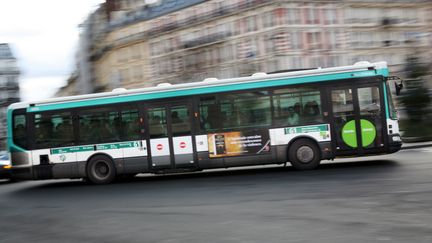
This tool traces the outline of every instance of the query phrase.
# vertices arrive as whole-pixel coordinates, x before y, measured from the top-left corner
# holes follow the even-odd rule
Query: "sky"
[[[59,88],[65,85],[69,76],[75,68],[75,55],[78,46],[79,30],[79,26],[86,18],[88,14],[95,10],[100,3],[105,2],[102,0],[0,0],[0,43],[10,43],[13,54],[17,59],[18,66],[21,72],[20,79],[21,99],[24,101],[37,100],[52,97]]]

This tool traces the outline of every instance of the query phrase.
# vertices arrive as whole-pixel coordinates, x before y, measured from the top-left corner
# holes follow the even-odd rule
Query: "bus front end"
[[[384,99],[386,103],[386,122],[387,126],[388,144],[388,153],[394,153],[400,150],[402,146],[402,141],[400,132],[399,128],[399,124],[397,111],[395,108],[390,88],[389,82],[392,78],[387,77],[385,81],[384,88],[385,92]]]

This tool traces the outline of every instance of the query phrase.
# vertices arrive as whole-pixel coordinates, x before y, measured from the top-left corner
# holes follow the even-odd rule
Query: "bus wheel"
[[[289,155],[288,155],[290,162],[295,169],[302,170],[309,170],[317,168],[320,162],[321,158],[320,151],[318,147],[314,142],[309,139],[299,139],[293,143],[290,147],[288,151]]]
[[[88,162],[87,169],[87,176],[89,181],[94,184],[107,184],[111,182],[115,179],[116,173],[114,165],[111,159],[106,156],[100,155],[96,155]]]

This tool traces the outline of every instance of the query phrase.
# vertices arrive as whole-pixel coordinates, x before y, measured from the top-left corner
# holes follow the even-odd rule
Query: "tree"
[[[407,120],[404,127],[406,137],[414,137],[423,138],[432,137],[432,129],[429,120],[432,99],[429,94],[429,91],[426,87],[426,83],[428,79],[429,67],[420,63],[418,57],[414,56],[407,57],[407,62],[405,70],[407,79],[406,80],[406,90],[400,100],[406,111],[407,115]]]

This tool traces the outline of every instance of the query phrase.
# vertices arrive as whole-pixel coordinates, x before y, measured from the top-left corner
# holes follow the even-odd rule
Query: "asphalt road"
[[[432,148],[405,150],[395,154],[385,156],[340,160],[336,162],[322,164],[319,170],[309,171],[295,171],[289,167],[260,167],[165,176],[139,176],[135,179],[104,186],[92,186],[77,180],[57,180],[14,183],[0,182],[0,242],[161,242],[165,243],[180,242],[196,243],[211,242],[318,242],[322,243],[353,242],[432,242]]]

